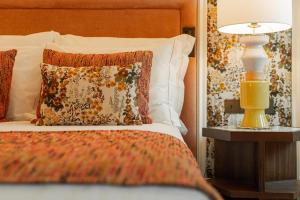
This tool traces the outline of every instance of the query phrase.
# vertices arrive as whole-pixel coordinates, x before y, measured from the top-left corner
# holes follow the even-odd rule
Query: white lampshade
[[[217,17],[218,29],[219,31],[224,33],[239,34],[254,34],[254,29],[250,27],[251,23],[258,23],[258,27],[255,30],[255,34],[268,33],[282,31],[291,28],[292,24],[292,0],[218,0],[217,3],[218,4],[217,8],[218,18]]]

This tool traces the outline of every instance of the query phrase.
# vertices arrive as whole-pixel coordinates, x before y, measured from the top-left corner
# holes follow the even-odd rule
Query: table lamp
[[[267,75],[266,65],[268,62],[268,58],[264,49],[263,46],[269,42],[269,37],[264,33],[269,33],[281,31],[291,28],[292,24],[292,0],[217,0],[217,20],[218,30],[223,33],[236,34],[241,34],[245,35],[240,38],[240,42],[245,45],[245,49],[242,58],[243,64],[246,72],[244,78],[241,82],[240,95],[240,105],[245,110],[244,117],[240,126],[243,128],[269,128],[269,124],[264,112],[269,106],[269,83],[266,79]]]

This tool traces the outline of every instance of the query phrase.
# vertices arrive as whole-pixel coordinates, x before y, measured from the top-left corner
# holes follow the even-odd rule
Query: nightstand
[[[211,184],[218,189],[219,192],[227,198],[238,199],[295,199],[300,196],[300,181],[297,181],[297,169],[296,146],[296,141],[300,141],[300,129],[296,128],[275,127],[271,129],[263,130],[240,129],[227,127],[218,127],[214,128],[203,128],[203,136],[215,139],[215,178],[210,180]]]

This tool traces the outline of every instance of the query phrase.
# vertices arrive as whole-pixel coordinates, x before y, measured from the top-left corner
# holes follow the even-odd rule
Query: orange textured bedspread
[[[204,180],[199,169],[196,161],[187,146],[177,138],[163,134],[144,131],[87,131],[65,132],[14,132],[0,133],[0,183],[61,183],[84,184],[105,184],[135,186],[142,185],[166,185],[187,187],[191,187],[205,192],[214,199],[221,199],[217,192]]]

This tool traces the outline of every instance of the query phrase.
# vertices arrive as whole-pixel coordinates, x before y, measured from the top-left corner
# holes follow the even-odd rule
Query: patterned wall
[[[244,71],[241,59],[243,48],[239,43],[239,36],[235,35],[222,34],[217,31],[217,0],[208,0],[208,71],[207,98],[208,106],[207,110],[208,114],[208,126],[219,126],[228,124],[229,115],[224,114],[224,99],[239,99],[240,80]],[[291,70],[292,62],[291,58],[292,48],[292,31],[288,31],[268,35],[270,36],[270,43],[264,46],[269,58],[269,62],[268,66],[269,72],[270,87],[271,97],[274,101],[276,113],[274,116],[268,116],[271,125],[291,126]],[[214,166],[213,162],[214,152],[214,141],[208,138],[207,147],[207,176],[209,177],[213,176],[213,172]]]

